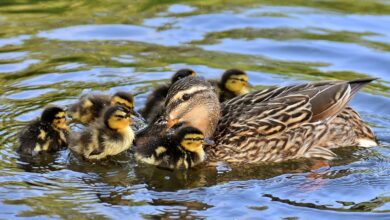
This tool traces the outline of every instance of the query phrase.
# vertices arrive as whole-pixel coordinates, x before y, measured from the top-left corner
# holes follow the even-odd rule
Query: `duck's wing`
[[[349,84],[351,87],[351,97],[364,86],[372,81],[378,78],[366,78],[364,79],[360,79],[348,81],[326,81],[311,83],[295,85],[288,86],[282,87],[272,87],[255,91],[247,94],[236,97],[222,104],[225,106],[233,106],[248,105],[261,102],[267,101],[274,98],[278,97],[282,97],[286,95],[293,94],[298,94],[303,92],[312,90],[316,91],[320,91],[337,84]]]
[[[324,83],[308,84],[268,89],[256,91],[224,103],[222,106],[222,116],[220,122],[219,128],[228,127],[236,125],[248,125],[252,124],[255,126],[265,123],[274,129],[279,128],[283,130],[307,122],[315,122],[323,120],[329,120],[336,116],[347,104],[360,88],[374,79],[366,79],[368,80],[342,81],[336,81]]]
[[[285,88],[273,88],[254,92],[247,96],[242,96],[241,100],[231,101],[224,103],[220,122],[214,137],[216,144],[214,149],[210,149],[209,155],[231,161],[240,161],[246,160],[254,162],[259,161],[278,161],[300,157],[317,157],[329,159],[335,155],[329,150],[318,145],[328,132],[327,122],[331,120],[341,112],[353,96],[367,81],[355,81],[351,83],[346,81],[333,83],[319,83],[315,86],[309,85],[292,86]],[[237,103],[234,105],[225,105],[229,103]]]

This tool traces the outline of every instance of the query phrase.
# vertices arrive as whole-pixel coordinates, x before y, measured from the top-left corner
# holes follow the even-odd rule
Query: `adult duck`
[[[268,161],[277,162],[304,157],[309,158],[333,159],[335,155],[330,149],[344,146],[374,146],[378,144],[371,129],[352,108],[346,106],[352,97],[365,85],[374,79],[362,79],[350,81],[332,81],[312,83],[282,87],[275,87],[256,91],[239,96],[220,104],[211,84],[202,78],[194,77],[186,77],[173,84],[169,90],[165,103],[167,127],[171,127],[178,123],[185,123],[200,130],[206,137],[214,139],[214,144],[204,146],[209,161],[224,161],[234,163],[239,162],[252,163],[262,161]]]

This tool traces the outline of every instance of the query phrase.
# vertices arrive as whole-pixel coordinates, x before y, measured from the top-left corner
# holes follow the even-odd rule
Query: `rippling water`
[[[0,0],[0,120],[0,218],[70,218],[77,219],[100,218],[181,218],[310,219],[390,219],[390,1],[370,1],[335,0],[323,1],[294,0],[288,1],[233,1],[229,3],[221,0],[201,1],[150,1],[34,0]],[[259,88],[271,85],[286,85],[299,82],[335,79],[352,79],[371,76],[380,78],[368,86],[350,102],[372,126],[382,145],[372,149],[346,148],[337,150],[339,157],[328,166],[313,171],[312,166],[317,161],[305,160],[274,164],[264,164],[232,167],[222,164],[215,168],[199,168],[184,172],[173,172],[135,163],[131,155],[123,155],[114,161],[107,161],[100,164],[90,164],[72,160],[66,151],[35,161],[25,161],[15,153],[17,131],[29,120],[39,115],[43,106],[49,103],[64,105],[75,101],[80,95],[95,91],[113,92],[119,90],[131,90],[136,96],[136,108],[141,108],[153,86],[166,82],[174,71],[183,67],[190,67],[204,77],[217,78],[227,68],[235,67],[247,70],[252,84]]]

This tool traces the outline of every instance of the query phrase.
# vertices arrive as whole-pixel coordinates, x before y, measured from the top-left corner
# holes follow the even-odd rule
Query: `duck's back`
[[[70,114],[73,119],[74,120],[86,125],[90,123],[91,123],[97,119],[105,108],[110,105],[110,100],[111,100],[110,96],[103,94],[94,94],[82,98],[79,102],[74,104],[70,106],[69,111]]]
[[[40,131],[42,128],[41,124],[38,118],[37,120],[32,121],[23,128],[20,132],[18,137],[19,145],[17,149],[18,153],[31,155],[35,154],[34,151],[35,148],[38,143],[43,144],[43,140],[39,137]]]
[[[354,145],[358,145],[362,135],[368,139],[374,139],[371,131],[354,111],[346,106],[351,97],[365,84],[372,80],[357,82],[325,82],[261,90],[237,97],[222,104],[222,114],[214,138],[216,144],[207,148],[209,158],[234,162],[279,161],[301,157],[319,157],[329,159],[335,155],[328,149],[333,147]]]
[[[19,145],[17,151],[22,154],[31,155],[35,155],[42,151],[52,153],[60,150],[68,146],[68,132],[64,130],[55,130],[48,124],[43,123],[38,119],[31,122],[22,129],[19,135]]]

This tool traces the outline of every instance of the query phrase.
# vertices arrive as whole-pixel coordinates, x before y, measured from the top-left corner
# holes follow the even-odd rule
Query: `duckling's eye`
[[[189,94],[185,94],[182,96],[182,100],[186,101],[190,99],[190,95]]]

